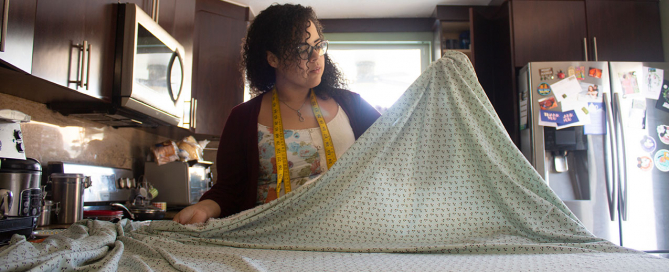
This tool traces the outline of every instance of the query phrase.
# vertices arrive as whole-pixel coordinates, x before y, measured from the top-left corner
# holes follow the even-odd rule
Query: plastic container
[[[115,219],[122,219],[123,215],[123,211],[103,210],[91,210],[87,211],[83,211],[83,217],[86,219],[92,219],[104,221],[111,221]]]

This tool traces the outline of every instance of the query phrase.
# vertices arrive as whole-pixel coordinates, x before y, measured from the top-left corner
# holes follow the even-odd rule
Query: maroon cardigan
[[[217,183],[201,197],[200,201],[210,199],[218,203],[221,209],[220,217],[225,217],[256,206],[259,169],[258,131],[257,126],[262,99],[262,94],[233,108],[226,122],[220,141],[217,153]],[[344,90],[342,95],[334,98],[348,116],[356,141],[380,115],[372,106],[361,98],[359,94]]]

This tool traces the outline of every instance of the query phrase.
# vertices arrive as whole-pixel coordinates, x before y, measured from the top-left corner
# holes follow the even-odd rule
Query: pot
[[[157,208],[152,206],[140,205],[131,205],[129,208],[122,204],[118,203],[113,203],[110,205],[123,209],[127,213],[129,218],[133,220],[145,221],[146,220],[162,220],[165,216],[165,212]]]

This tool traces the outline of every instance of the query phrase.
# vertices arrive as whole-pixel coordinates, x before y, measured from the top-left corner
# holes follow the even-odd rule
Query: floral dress
[[[291,189],[294,190],[310,181],[314,180],[327,171],[327,166],[320,127],[306,129],[290,130],[284,130],[284,136],[286,144],[288,164],[290,175]],[[267,203],[277,198],[276,189],[276,160],[273,139],[273,128],[258,124],[258,139],[260,170],[256,205]],[[337,159],[354,143],[355,139],[347,114],[339,107],[336,116],[326,124],[332,138]],[[279,197],[285,194],[284,186],[282,186]]]

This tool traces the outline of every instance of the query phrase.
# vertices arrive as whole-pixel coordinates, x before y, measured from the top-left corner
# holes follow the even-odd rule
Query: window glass
[[[404,92],[422,72],[429,62],[429,45],[421,44],[359,44],[331,43],[327,53],[343,72],[350,90],[359,94],[382,113],[395,103]]]

